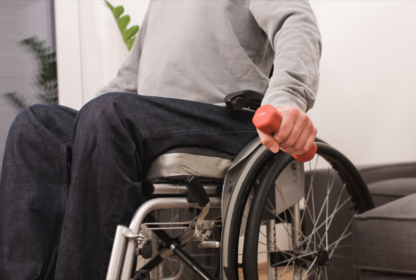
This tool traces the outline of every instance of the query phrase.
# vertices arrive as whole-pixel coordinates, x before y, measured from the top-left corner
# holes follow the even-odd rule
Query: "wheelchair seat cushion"
[[[214,150],[198,147],[179,147],[168,150],[151,162],[146,175],[146,180],[165,179],[174,179],[181,180],[186,178],[190,175],[196,175],[202,179],[223,180],[226,172],[229,167],[234,156]]]

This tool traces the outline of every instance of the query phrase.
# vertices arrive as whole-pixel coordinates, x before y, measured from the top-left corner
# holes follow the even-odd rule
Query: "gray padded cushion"
[[[159,156],[151,163],[146,176],[146,180],[163,179],[183,179],[191,175],[196,175],[202,178],[209,179],[222,180],[224,177],[226,172],[229,167],[234,156],[210,149],[197,147],[182,147],[169,150]]]
[[[361,280],[416,280],[415,276],[409,275],[398,274],[384,273],[378,272],[364,271],[360,271],[359,278]]]
[[[416,194],[412,194],[364,213],[355,217],[353,224],[353,247],[354,263],[355,267],[365,270],[374,271],[416,275]]]
[[[397,199],[408,195],[416,193],[416,177],[411,178],[399,178],[380,181],[368,184],[368,186],[376,207],[380,206]]]
[[[377,165],[357,167],[366,183],[368,184],[373,183],[378,181],[382,181],[397,178],[416,177],[416,162],[409,162],[407,163],[398,163]]]

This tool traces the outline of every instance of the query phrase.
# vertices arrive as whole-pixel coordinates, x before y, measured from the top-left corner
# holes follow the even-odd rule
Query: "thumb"
[[[272,152],[275,153],[279,152],[280,148],[280,146],[276,139],[271,135],[267,134],[264,133],[257,129],[257,130],[261,143]]]

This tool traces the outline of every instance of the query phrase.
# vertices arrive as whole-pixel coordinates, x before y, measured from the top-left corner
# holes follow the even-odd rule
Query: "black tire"
[[[351,265],[351,274],[355,273],[352,267],[352,258],[337,263],[335,259],[339,257],[351,257],[351,250],[350,245],[342,245],[351,238],[349,233],[345,232],[351,228],[352,218],[340,236],[335,238],[333,243],[329,243],[333,235],[339,234],[339,229],[333,226],[334,230],[330,226],[333,220],[343,223],[345,217],[352,217],[354,213],[362,213],[375,207],[364,180],[351,162],[337,150],[322,142],[316,142],[318,148],[317,155],[325,159],[334,171],[328,170],[328,183],[331,178],[331,185],[325,185],[326,189],[319,187],[313,201],[313,216],[311,208],[310,194],[315,192],[313,181],[318,180],[315,176],[316,172],[308,174],[310,185],[305,182],[304,195],[308,193],[303,212],[297,229],[300,233],[302,240],[298,241],[299,246],[286,251],[278,249],[275,243],[273,251],[259,252],[259,239],[263,217],[267,208],[267,201],[270,194],[274,189],[275,183],[282,171],[294,161],[290,155],[283,153],[276,154],[267,171],[258,182],[247,220],[247,225],[244,238],[243,261],[242,265],[244,273],[244,279],[259,280],[258,254],[266,253],[269,259],[281,257],[285,258],[283,262],[276,261],[271,267],[276,267],[280,264],[286,265],[285,272],[291,263],[294,271],[307,279],[352,279],[351,275],[339,274],[338,271],[342,271],[343,267]],[[277,214],[273,219],[285,226],[289,236],[291,234],[288,229],[290,221],[283,221]],[[340,201],[345,195],[346,199],[342,207],[350,200],[351,213],[341,208]],[[332,195],[341,184],[342,188],[336,200],[336,205],[331,199]],[[323,202],[319,216],[315,214],[315,203]],[[321,221],[321,214],[326,207],[326,219],[323,215],[326,231]],[[336,248],[337,252],[342,252],[340,256],[333,254]],[[333,206],[333,213],[328,216],[329,210]],[[280,275],[276,270],[275,279]],[[334,192],[330,193],[334,185]],[[342,211],[348,212],[345,216]],[[322,228],[324,232],[321,236]],[[277,228],[274,226],[273,231]],[[331,277],[327,276],[332,273]]]

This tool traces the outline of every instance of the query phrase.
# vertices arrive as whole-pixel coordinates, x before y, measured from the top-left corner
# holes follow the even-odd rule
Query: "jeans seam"
[[[62,219],[63,220],[65,213],[66,203],[67,199],[67,195],[68,185],[67,187],[68,182],[67,178],[68,178],[67,168],[66,155],[66,148],[64,144],[63,147],[63,161],[64,175],[63,194]]]
[[[239,131],[217,131],[219,130],[205,131],[194,130],[192,131],[184,131],[165,133],[159,134],[143,137],[136,138],[137,140],[141,140],[143,139],[157,137],[167,135],[175,134],[194,133],[210,133],[214,132],[218,133],[239,133],[252,132],[256,132],[255,130]]]
[[[126,180],[125,190],[124,190],[125,192],[123,198],[123,200],[119,214],[119,217],[117,221],[117,225],[120,221],[121,214],[125,201],[126,193],[126,189],[129,182],[127,181]],[[128,154],[128,157],[130,157],[136,149],[136,147],[133,147],[132,151]],[[123,172],[123,170],[125,166],[124,162],[123,165],[121,169]]]
[[[122,210],[124,206],[126,196],[127,192],[127,187],[129,183],[127,179],[126,181],[126,185],[124,186],[124,190],[123,201],[120,209],[118,214],[118,218],[116,218],[116,229],[117,231],[117,226],[120,222],[120,221]],[[105,266],[106,262],[104,258],[102,261],[102,268],[105,272],[108,267]],[[130,157],[136,149],[136,147],[133,147],[132,151],[128,154],[128,157]],[[102,244],[102,250],[105,251],[105,245],[103,241]],[[121,169],[123,172],[124,166],[125,168],[125,163],[123,163],[123,165]],[[114,243],[114,239],[113,237],[113,241]],[[111,251],[110,254],[111,256]]]

